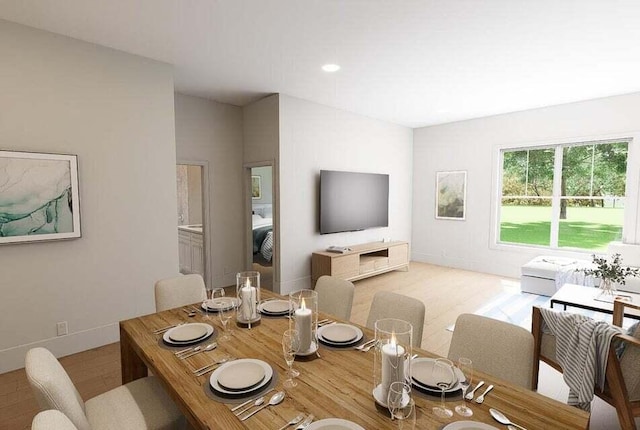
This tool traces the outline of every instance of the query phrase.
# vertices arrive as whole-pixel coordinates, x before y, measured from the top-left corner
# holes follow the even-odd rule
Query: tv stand
[[[391,271],[401,269],[409,270],[409,251],[407,242],[397,241],[395,242],[375,242],[357,245],[349,246],[350,250],[344,253],[335,253],[324,251],[320,251],[312,253],[312,282],[314,286],[319,276],[328,275],[351,281],[355,281]]]

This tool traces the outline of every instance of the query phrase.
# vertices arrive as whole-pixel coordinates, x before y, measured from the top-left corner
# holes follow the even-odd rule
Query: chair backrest
[[[32,421],[31,430],[78,430],[76,426],[68,419],[68,417],[58,410],[53,409],[44,411],[37,414]]]
[[[382,291],[378,291],[374,296],[368,316],[366,326],[371,329],[375,329],[375,322],[380,319],[387,318],[397,318],[411,323],[413,327],[413,346],[420,347],[422,342],[422,337],[425,315],[425,305],[420,300],[392,292]]]
[[[344,320],[350,320],[354,294],[354,285],[350,281],[330,276],[324,275],[318,279],[315,286],[315,290],[318,295],[318,310],[335,316]]]
[[[530,388],[533,368],[533,356],[534,340],[532,334],[527,330],[513,324],[474,314],[461,314],[457,318],[448,354],[448,358],[455,363],[461,356],[473,360],[473,368],[526,388]]]
[[[189,274],[160,280],[155,283],[155,297],[156,311],[158,312],[202,301],[205,288],[205,284],[201,275],[197,274]]]
[[[68,417],[79,430],[90,430],[91,428],[87,419],[83,400],[65,370],[53,354],[45,348],[38,347],[27,351],[25,362],[25,369],[27,378],[39,405],[42,410],[55,409],[60,411]]]

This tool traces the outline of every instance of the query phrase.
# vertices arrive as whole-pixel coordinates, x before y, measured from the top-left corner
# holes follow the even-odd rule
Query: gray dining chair
[[[70,421],[68,417],[58,410],[53,409],[49,410],[43,411],[37,414],[32,421],[31,430],[78,430],[76,426]]]
[[[533,352],[534,342],[533,335],[526,329],[506,322],[474,314],[461,314],[457,318],[448,354],[448,358],[455,363],[461,357],[472,359],[474,368],[480,371],[513,383],[530,390],[533,367]]]
[[[380,319],[387,318],[394,318],[403,320],[412,324],[413,328],[413,333],[412,346],[417,347],[421,347],[423,329],[425,317],[425,305],[420,300],[392,292],[380,291],[374,295],[368,316],[366,326],[371,329],[375,329],[375,322]]]
[[[155,283],[155,297],[156,311],[158,312],[183,306],[193,304],[197,302],[202,302],[206,289],[204,281],[201,275],[197,274],[189,274],[160,280]]]
[[[318,311],[333,315],[344,320],[349,320],[351,315],[355,287],[352,282],[332,276],[325,275],[318,278],[315,286],[315,290],[318,295]]]
[[[25,363],[26,376],[41,410],[55,409],[61,412],[80,430],[111,430],[124,428],[134,430],[155,430],[184,429],[187,421],[155,377],[145,377],[103,393],[84,402],[70,378],[60,363],[51,352],[44,348],[38,347],[27,351]]]

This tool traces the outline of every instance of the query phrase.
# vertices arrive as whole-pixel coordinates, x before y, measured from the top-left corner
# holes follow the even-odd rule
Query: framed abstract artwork
[[[77,238],[81,236],[78,179],[78,169],[77,156],[70,155],[7,151],[0,151],[0,244],[8,244]]]
[[[466,187],[467,171],[443,171],[436,173],[436,219],[465,220],[466,204]]]
[[[252,175],[251,177],[251,181],[252,199],[260,199],[262,198],[261,187],[261,176],[257,175]]]

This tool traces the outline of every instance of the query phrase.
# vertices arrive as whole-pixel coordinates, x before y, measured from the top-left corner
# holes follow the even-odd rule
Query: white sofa
[[[592,277],[587,277],[581,272],[576,272],[576,269],[593,267],[591,259],[574,259],[562,257],[546,256],[538,256],[521,267],[521,291],[540,295],[551,296],[565,283],[571,283],[589,286],[594,286],[599,282]],[[623,266],[640,267],[640,244],[626,244],[619,242],[611,242],[608,247],[608,255],[621,254]],[[618,285],[617,290],[640,293],[640,277],[628,277],[625,285]]]

